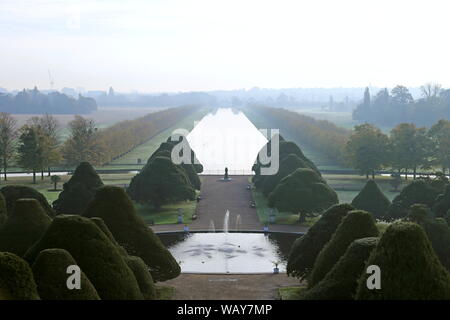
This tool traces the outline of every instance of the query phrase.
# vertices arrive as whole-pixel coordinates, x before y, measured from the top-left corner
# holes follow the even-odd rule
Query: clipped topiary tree
[[[116,245],[118,249],[120,254],[123,256],[128,256],[128,254],[126,250],[121,246],[119,244],[116,240],[111,232],[103,220],[104,219],[102,219],[98,217],[92,217],[94,218],[90,218],[97,226],[109,239],[112,243]]]
[[[124,258],[126,263],[133,272],[137,281],[142,294],[145,300],[156,300],[156,289],[151,275],[149,271],[147,266],[141,258],[134,256],[128,256]]]
[[[158,208],[167,203],[195,199],[195,191],[190,182],[185,172],[180,167],[173,164],[170,158],[162,157],[156,157],[144,167],[140,173],[133,177],[127,190],[128,193],[133,200],[140,202],[147,202]]]
[[[83,271],[81,269],[80,280],[80,289],[68,289],[67,284],[67,280],[69,276],[67,272],[68,267],[72,265],[77,265],[77,263],[70,254],[70,253],[63,249],[45,249],[39,253],[35,261],[32,266],[34,277],[39,295],[44,300],[99,300],[100,298],[95,288]]]
[[[322,280],[338,261],[345,252],[349,246],[354,240],[367,237],[377,237],[379,233],[372,215],[365,211],[359,210],[355,210],[349,212],[342,220],[335,233],[319,254],[315,262],[311,273],[308,279],[308,285],[310,289]]]
[[[350,204],[339,204],[331,207],[324,213],[322,215],[318,221],[310,228],[306,234],[295,240],[291,248],[287,265],[287,271],[288,275],[304,279],[312,268],[317,257],[320,252],[332,236],[341,222],[343,217],[347,215],[348,212],[354,209]]]
[[[448,184],[445,189],[444,193],[439,195],[436,199],[435,203],[432,208],[434,213],[438,217],[446,217],[446,213],[450,210],[450,184]]]
[[[373,214],[375,218],[379,218],[383,217],[386,213],[391,203],[387,197],[383,193],[378,186],[374,180],[369,180],[362,189],[357,196],[353,199],[352,204],[356,209],[364,210],[369,212]]]
[[[18,199],[14,207],[14,211],[2,228],[0,228],[0,251],[7,251],[22,256],[27,250],[27,249],[37,241],[47,229],[51,222],[51,218],[47,215],[37,200],[33,199]]]
[[[37,292],[36,284],[33,277],[33,274],[27,262],[13,253],[4,252],[0,252],[0,300],[40,300],[39,296]]]
[[[139,256],[148,265],[154,281],[163,281],[177,277],[180,273],[180,267],[171,254],[159,239],[136,212],[132,202],[122,188],[111,186],[106,186],[98,190],[93,201],[90,204],[84,215],[87,217],[101,217],[119,244],[124,247],[130,255]]]
[[[299,147],[295,143],[291,141],[286,141],[281,135],[277,135],[273,137],[278,137],[279,141],[278,159],[279,161],[279,168],[282,169],[282,162],[290,155],[296,155],[302,162],[300,167],[305,168],[309,168],[315,171],[319,176],[321,175],[319,171],[313,162],[305,156]],[[272,164],[262,164],[259,157],[259,152],[258,155],[254,165],[253,165],[252,169],[255,173],[252,179],[252,181],[257,189],[258,189],[264,185],[266,179],[272,176],[266,175],[261,175],[261,168],[270,166]],[[262,152],[271,157],[271,139],[267,143],[262,149]]]
[[[379,243],[370,256],[367,265],[378,265],[381,271],[381,289],[368,290],[366,282],[370,274],[363,273],[359,281],[356,298],[363,300],[423,300],[450,299],[450,276],[438,259],[423,229],[418,224],[407,222],[398,222],[390,225],[383,234]]]
[[[392,203],[387,212],[387,218],[394,219],[403,218],[407,216],[409,208],[414,204],[422,204],[426,205],[431,208],[433,205],[436,198],[440,192],[439,190],[433,187],[427,182],[423,180],[417,180],[404,187],[399,195],[395,197]]]
[[[446,269],[450,271],[450,228],[444,219],[440,218],[435,219],[431,211],[426,205],[416,204],[411,207],[408,216],[409,220],[417,223],[422,226],[426,233],[428,238],[430,241],[434,250],[440,261]]]
[[[303,294],[302,298],[306,300],[353,300],[358,286],[358,281],[365,268],[366,262],[370,255],[378,243],[379,238],[375,237],[368,237],[355,240],[349,246],[344,254],[325,277],[324,279]]]
[[[274,175],[267,176],[264,180],[262,184],[262,190],[263,194],[267,197],[275,188],[282,179],[290,174],[299,168],[306,168],[308,167],[303,160],[300,159],[296,154],[290,154],[284,158],[280,163],[278,172]]]
[[[199,177],[197,173],[193,164],[180,164],[181,167],[185,172],[191,184],[196,190],[200,190],[201,186],[201,182]]]
[[[59,215],[54,219],[49,227],[40,240],[33,245],[23,257],[32,265],[40,252],[45,249],[58,248],[67,250],[75,260],[80,268],[84,272],[96,289],[101,299],[108,300],[114,300],[143,299],[136,280],[133,273],[127,265],[120,254],[116,245],[112,243],[109,239],[96,225],[93,221],[87,218],[76,215]]]
[[[14,212],[14,208],[17,200],[25,198],[30,199],[36,199],[47,214],[48,216],[52,217],[56,215],[55,211],[52,208],[48,202],[45,196],[39,192],[37,190],[27,186],[15,185],[8,185],[0,189],[0,191],[3,195],[5,199],[6,203],[6,210],[9,216]]]
[[[7,218],[6,200],[5,199],[2,193],[0,191],[0,227],[6,222]]]
[[[79,164],[71,178],[63,186],[63,190],[59,195],[58,199],[53,202],[53,207],[58,214],[82,214],[88,204],[92,199],[97,189],[103,186],[103,183],[94,168],[87,162],[83,162]]]
[[[291,174],[282,179],[273,192],[269,196],[269,207],[275,207],[280,211],[296,213],[300,213],[304,219],[305,214],[324,211],[333,205],[339,202],[336,192],[332,188],[328,186],[325,180],[317,174],[313,169],[301,168],[296,170]]]

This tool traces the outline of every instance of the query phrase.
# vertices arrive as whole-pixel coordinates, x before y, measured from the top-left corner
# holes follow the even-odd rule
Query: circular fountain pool
[[[181,266],[182,272],[189,273],[272,273],[276,262],[280,272],[285,272],[286,268],[286,263],[290,248],[293,243],[300,235],[295,233],[267,233],[223,232],[219,233],[209,232],[196,232],[192,233],[176,232],[171,232],[167,233],[159,233],[158,235],[162,241],[168,248]]]

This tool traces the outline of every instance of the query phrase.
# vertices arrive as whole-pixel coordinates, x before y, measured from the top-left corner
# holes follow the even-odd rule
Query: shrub
[[[128,254],[125,249],[121,246],[119,244],[116,240],[111,232],[102,219],[98,217],[92,217],[94,218],[90,218],[97,226],[108,238],[112,243],[116,245],[118,249],[120,254],[123,256],[128,256]]]
[[[66,269],[71,265],[77,265],[77,263],[70,254],[70,253],[63,249],[45,249],[39,253],[32,267],[34,277],[40,297],[44,300],[100,300],[99,296],[93,285],[82,270],[81,271],[80,284],[82,288],[69,290],[66,283],[69,276]]]
[[[161,157],[155,157],[152,161],[147,164],[131,181],[128,189],[128,193],[132,199],[141,202],[149,202],[157,208],[167,203],[195,199],[195,191],[190,182],[184,170],[172,163],[171,158]]]
[[[383,193],[379,188],[375,181],[369,180],[364,187],[354,199],[353,198],[352,205],[357,209],[364,210],[369,212],[373,214],[375,218],[379,218],[383,217],[386,213],[391,203],[387,197]]]
[[[273,192],[269,196],[269,207],[275,207],[280,211],[296,213],[305,213],[320,212],[327,209],[331,206],[338,203],[338,198],[336,193],[332,188],[327,185],[326,181],[311,169],[299,168],[289,175],[282,179]]]
[[[302,162],[300,167],[312,169],[314,171],[320,176],[321,175],[319,171],[312,161],[307,158],[303,153],[299,147],[293,142],[284,140],[282,136],[278,134],[279,140],[279,168],[282,168],[282,163],[288,156],[292,155],[296,155]],[[259,159],[259,153],[256,160],[256,162],[251,169],[255,172],[254,178],[253,176],[252,181],[258,189],[264,185],[266,179],[272,176],[264,175],[260,174],[262,167],[267,167],[271,164],[262,164]],[[269,157],[271,154],[271,141],[270,139],[264,147],[268,150],[266,152]],[[271,192],[267,192],[268,195]],[[293,170],[289,171],[292,172]]]
[[[316,258],[322,249],[330,239],[345,215],[350,211],[354,209],[350,204],[339,204],[331,207],[325,212],[322,215],[318,221],[310,228],[306,234],[295,240],[291,248],[287,266],[287,271],[288,275],[300,278],[304,278],[310,271],[314,264]]]
[[[54,219],[49,227],[40,240],[31,247],[27,252],[24,257],[31,265],[34,262],[41,251],[45,249],[54,248],[64,249],[68,251],[95,287],[101,299],[110,300],[143,299],[142,298],[137,282],[132,272],[124,261],[117,248],[108,238],[96,225],[92,220],[76,215],[59,215]]]
[[[82,214],[88,204],[92,199],[97,189],[104,185],[94,168],[87,162],[82,162],[76,169],[73,175],[63,186],[63,190],[59,195],[58,199],[53,202],[53,206],[58,214]]]
[[[282,179],[290,174],[299,168],[306,168],[307,166],[304,161],[294,154],[290,154],[283,159],[280,163],[278,172],[273,175],[267,176],[262,184],[262,192],[266,197],[274,190],[277,185]]]
[[[33,199],[18,199],[14,207],[14,211],[0,230],[0,251],[7,251],[22,256],[27,250],[27,249],[37,241],[47,229],[51,222],[51,218],[47,215],[37,200]]]
[[[128,256],[124,258],[128,266],[133,272],[137,281],[142,294],[145,300],[156,300],[156,289],[152,278],[147,266],[141,258],[134,256]]]
[[[302,298],[306,300],[353,300],[358,286],[358,281],[365,268],[365,264],[370,255],[371,251],[375,248],[380,238],[372,237],[357,239],[352,242],[344,254],[325,277],[325,278],[309,290],[305,292]]]
[[[394,219],[403,218],[407,216],[409,208],[414,204],[422,204],[426,205],[431,208],[435,200],[439,193],[439,190],[435,188],[429,183],[423,180],[416,180],[404,188],[399,195],[395,197],[387,212],[387,218]]]
[[[122,188],[111,186],[106,186],[98,190],[98,191],[85,213],[86,217],[101,217],[119,244],[124,247],[129,254],[140,257],[149,266],[154,281],[163,281],[177,277],[180,273],[180,267],[171,254],[159,239],[136,212],[132,202]]]
[[[0,252],[0,300],[40,300],[31,269],[25,260],[12,253],[4,252]]]
[[[433,212],[439,217],[445,217],[447,212],[450,210],[450,184],[448,184],[445,189],[445,193],[441,194],[436,198],[435,203],[433,207]]]
[[[308,285],[310,288],[314,286],[323,279],[338,261],[343,254],[344,254],[348,247],[354,240],[367,237],[374,237],[378,236],[378,230],[375,225],[375,222],[372,215],[366,211],[358,210],[350,211],[346,216],[345,216],[330,240],[320,252],[314,264],[310,277],[308,277]]]
[[[48,202],[45,196],[36,190],[30,187],[17,185],[8,185],[0,189],[0,191],[3,195],[5,199],[6,203],[6,210],[9,216],[14,212],[14,207],[18,199],[26,198],[29,199],[36,199],[47,214],[48,216],[52,217],[56,215],[55,211],[52,208]]]
[[[424,205],[416,204],[411,207],[408,217],[411,221],[415,222],[422,226],[426,233],[431,243],[433,248],[441,263],[450,271],[450,229],[445,220],[441,218],[435,219],[429,208]]]
[[[450,299],[450,275],[444,268],[435,254],[428,239],[423,229],[418,224],[407,222],[399,222],[391,224],[382,236],[379,243],[368,260],[367,265],[376,265],[380,267],[381,271],[381,289],[371,290],[367,288],[366,282],[369,275],[363,273],[359,281],[356,297],[357,299],[368,300],[376,299],[387,300],[417,300],[440,299]]]

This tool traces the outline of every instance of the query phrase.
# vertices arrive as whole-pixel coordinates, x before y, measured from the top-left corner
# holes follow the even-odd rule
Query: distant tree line
[[[43,94],[36,87],[32,90],[26,90],[24,89],[16,94],[15,96],[7,94],[0,94],[0,112],[16,114],[86,114],[97,110],[97,103],[93,98],[85,97],[79,94],[78,99],[56,92],[52,92],[48,94]]]
[[[141,107],[175,107],[188,104],[195,105],[213,106],[217,104],[216,98],[208,93],[202,92],[188,92],[168,94],[169,93],[157,94],[125,94],[115,93],[111,87],[107,93],[103,93],[94,97],[100,106],[105,106],[128,107],[132,106]]]
[[[428,129],[424,127],[418,127],[413,123],[400,123],[391,130],[389,134],[385,134],[373,124],[366,123],[355,126],[353,131],[340,128],[327,120],[317,120],[307,116],[283,109],[264,107],[253,107],[253,109],[266,118],[271,120],[273,124],[289,132],[299,141],[341,164],[348,165],[364,175],[374,177],[377,171],[388,168],[396,170],[398,175],[411,172],[415,179],[418,169],[431,172],[437,167],[445,174],[450,172],[450,121],[443,119],[438,121]]]
[[[418,127],[412,123],[400,123],[390,131],[389,135],[384,134],[381,130],[373,125],[367,123],[355,126],[354,130],[347,142],[345,148],[345,153],[347,161],[351,166],[367,176],[371,175],[374,176],[376,171],[385,168],[392,168],[398,171],[399,174],[413,171],[414,180],[418,169],[429,170],[437,167],[441,168],[444,174],[450,170],[450,121],[442,119],[428,129],[424,127]]]
[[[339,163],[344,163],[344,150],[345,144],[351,132],[347,129],[341,128],[330,122],[325,120],[320,120],[281,108],[274,108],[259,106],[255,106],[251,108],[256,111],[265,118],[270,119],[273,124],[279,128],[283,128],[300,141],[306,145],[313,148],[322,154]]]
[[[356,108],[353,112],[353,119],[365,122],[386,126],[392,126],[400,123],[409,122],[421,125],[430,125],[441,119],[450,119],[450,89],[444,89],[438,84],[429,83],[421,86],[421,92],[422,96],[420,99],[414,100],[408,89],[404,86],[398,85],[389,92],[387,88],[380,90],[375,96],[371,96],[368,88],[366,88],[363,100]]]
[[[198,110],[198,106],[181,106],[183,107],[172,108],[149,114],[134,120],[129,120],[123,121],[104,129],[99,132],[99,139],[107,147],[104,154],[106,163],[119,157],[138,146],[157,134],[180,121],[194,112]]]
[[[196,107],[185,106],[156,112],[137,119],[124,121],[102,130],[98,130],[94,121],[78,115],[68,124],[69,137],[63,142],[61,138],[61,128],[56,118],[47,114],[40,117],[31,117],[26,124],[19,128],[14,117],[7,113],[0,113],[0,153],[1,171],[7,181],[7,168],[15,164],[23,169],[33,173],[33,182],[36,182],[36,174],[40,173],[43,180],[45,170],[50,176],[50,167],[59,166],[73,167],[83,162],[89,162],[95,165],[104,164],[138,146],[163,130],[173,125],[196,110]]]

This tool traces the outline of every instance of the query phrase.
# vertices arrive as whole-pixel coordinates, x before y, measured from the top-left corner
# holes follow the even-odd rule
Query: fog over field
[[[0,49],[0,86],[8,89],[37,88],[50,89],[48,69],[53,79],[54,88],[81,87],[87,90],[104,90],[111,86],[120,91],[161,92],[221,90],[258,87],[268,88],[393,86],[400,84],[414,88],[429,80],[450,87],[449,67],[444,64],[450,53],[449,41],[443,41],[442,32],[449,29],[448,2],[443,0],[387,1],[328,0],[308,1],[240,1],[196,0],[142,1],[65,1],[3,0],[0,4],[0,40],[8,44]]]

